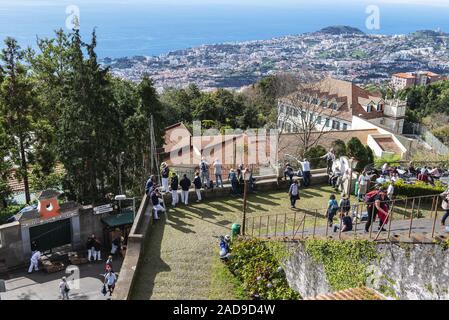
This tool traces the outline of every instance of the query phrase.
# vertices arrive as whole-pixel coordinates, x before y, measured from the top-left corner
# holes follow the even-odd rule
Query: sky
[[[101,56],[157,55],[175,50],[215,43],[271,39],[269,38],[315,31],[331,25],[349,25],[358,28],[367,33],[396,34],[404,34],[424,29],[449,31],[449,0],[0,0],[0,41],[8,36],[16,38],[22,46],[35,46],[36,37],[52,37],[54,30],[61,28],[71,29],[66,21],[73,19],[73,4],[80,14],[82,36],[89,36],[93,28],[97,28],[99,44],[99,52]],[[366,25],[367,19],[372,16],[372,10],[368,10],[371,5],[379,6],[380,28],[370,30]]]
[[[215,4],[238,5],[249,6],[247,5],[264,6],[301,6],[306,5],[310,6],[311,0],[11,0],[0,0],[0,5],[9,7],[18,6],[50,6],[59,5],[80,4],[78,5],[87,4],[109,5],[120,4],[157,4],[169,6],[174,5],[211,5]],[[347,5],[363,3],[367,5],[389,5],[393,4],[410,5],[439,6],[449,7],[449,0],[313,0],[313,6],[342,5]]]

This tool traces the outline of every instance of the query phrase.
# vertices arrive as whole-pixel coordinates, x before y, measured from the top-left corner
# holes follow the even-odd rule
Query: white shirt
[[[37,263],[41,257],[41,255],[40,251],[37,251],[32,255],[31,260],[33,263]]]
[[[68,287],[67,284],[67,282],[61,281],[59,285],[59,289],[61,293],[65,292],[65,288]]]
[[[392,184],[390,184],[387,189],[387,194],[389,195],[393,195],[394,192],[394,188]]]
[[[301,166],[302,164],[303,171],[310,171],[310,163],[307,161],[303,161],[305,162],[301,162]]]
[[[107,273],[105,276],[106,283],[109,285],[113,285],[114,284],[116,280],[116,276],[115,273],[111,272],[112,273]]]
[[[292,196],[294,196],[298,195],[298,185],[295,183],[293,183],[290,187],[290,192]]]
[[[222,174],[222,167],[221,163],[217,162],[214,162],[213,167],[214,165],[214,174]]]
[[[369,181],[369,177],[365,175],[361,175],[359,178],[359,184],[362,185],[367,185],[368,181]]]

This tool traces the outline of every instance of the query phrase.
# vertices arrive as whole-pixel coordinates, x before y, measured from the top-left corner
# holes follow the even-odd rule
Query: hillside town
[[[326,75],[360,84],[381,82],[390,79],[392,73],[407,72],[417,70],[427,70],[444,74],[449,73],[449,35],[441,32],[431,31],[420,31],[405,35],[382,35],[366,34],[354,28],[338,32],[338,27],[324,29],[319,32],[288,36],[266,40],[208,45],[172,52],[158,56],[139,56],[116,59],[106,58],[102,60],[103,64],[111,67],[114,75],[130,80],[137,81],[146,73],[153,79],[158,90],[171,87],[183,87],[190,83],[195,83],[202,89],[211,89],[219,87],[230,88],[239,88],[253,83],[264,76],[281,72],[303,73],[308,72],[321,77]]]

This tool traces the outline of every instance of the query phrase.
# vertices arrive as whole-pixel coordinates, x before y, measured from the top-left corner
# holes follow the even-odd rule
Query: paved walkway
[[[432,234],[434,219],[421,218],[421,219],[413,219],[411,237],[417,236],[420,238],[426,238],[430,239]],[[391,224],[390,233],[390,237],[398,236],[402,239],[409,236],[410,220],[406,219],[407,220],[393,220]],[[364,232],[365,222],[363,222],[353,226],[353,231],[341,233],[344,238],[354,237],[355,234],[359,238],[369,238],[369,233]],[[449,233],[445,228],[440,226],[440,221],[437,219],[435,226],[435,231],[434,236],[441,236],[448,237]],[[313,228],[306,228],[303,234],[301,226],[295,235],[295,238],[308,237],[313,237]],[[315,228],[315,236],[320,237],[324,237],[326,234],[326,227],[322,226]],[[377,236],[379,223],[377,219],[373,224],[371,235],[373,239]],[[332,228],[328,228],[328,237],[338,238],[339,234],[338,230],[334,233]],[[387,231],[382,231],[377,239],[386,239],[388,234]],[[286,232],[286,237],[292,237],[294,233],[291,231]],[[276,236],[277,238],[284,235],[279,233]],[[269,237],[275,237],[275,234],[269,234]],[[388,230],[388,223],[383,227]],[[266,239],[266,236],[261,235]],[[337,221],[334,225],[338,224]]]
[[[63,276],[66,276],[69,281],[72,281],[74,277],[64,271],[49,274],[42,271],[40,271],[29,274],[25,270],[11,273],[9,279],[5,280],[6,284],[6,293],[0,293],[1,300],[57,300],[61,299],[59,292],[59,284]],[[110,298],[100,293],[103,286],[104,261],[100,262],[85,264],[79,266],[79,285],[75,282],[68,283],[71,288],[69,298],[73,300],[104,300]],[[115,270],[120,267],[122,261],[114,261]]]
[[[161,215],[161,219],[151,226],[142,259],[140,270],[137,276],[138,281],[133,289],[132,299],[208,299],[210,291],[212,261],[218,258],[218,236],[229,234],[232,223],[242,220],[237,214],[230,212],[215,202],[194,204],[188,206],[180,205],[175,209],[170,209],[168,213]]]

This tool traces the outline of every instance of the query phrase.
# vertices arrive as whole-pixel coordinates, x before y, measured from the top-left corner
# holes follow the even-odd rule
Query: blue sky
[[[154,4],[171,6],[172,5],[202,5],[217,4],[240,5],[269,6],[313,6],[337,6],[363,3],[367,5],[384,5],[393,4],[412,5],[435,6],[440,6],[449,7],[449,0],[337,0],[314,0],[311,5],[311,0],[12,0],[0,0],[0,5],[9,7],[20,6],[56,6],[74,4],[86,4],[109,5],[118,4],[116,5],[136,4],[149,5]]]

